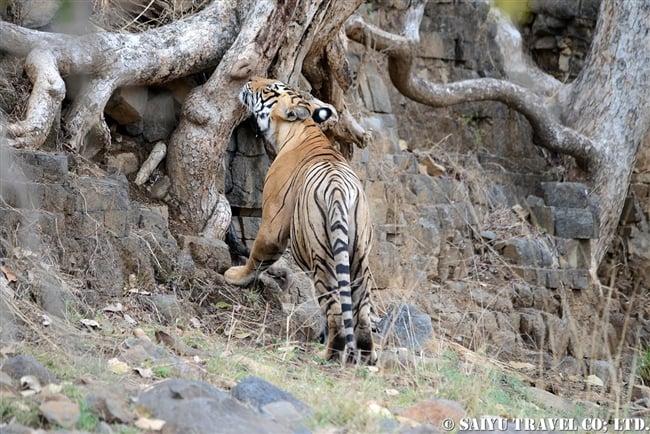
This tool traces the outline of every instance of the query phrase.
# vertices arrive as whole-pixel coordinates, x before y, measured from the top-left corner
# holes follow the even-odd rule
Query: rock
[[[272,384],[260,378],[252,376],[247,376],[231,390],[231,395],[240,401],[248,404],[260,411],[263,407],[269,404],[280,401],[286,401],[291,403],[299,412],[305,416],[311,416],[312,412],[311,408],[297,399],[289,393],[278,388]]]
[[[394,346],[411,348],[412,349],[420,349],[431,336],[433,329],[430,316],[422,312],[414,305],[405,303],[392,308],[386,317],[382,318],[379,324],[380,334],[390,342],[392,341]]]
[[[400,416],[404,417],[423,424],[430,424],[439,428],[443,428],[442,421],[446,419],[452,419],[457,424],[465,415],[465,410],[459,402],[443,399],[438,399],[434,400],[428,400],[420,402],[400,412]]]
[[[148,98],[148,91],[146,87],[134,86],[128,86],[117,89],[113,94],[107,104],[105,110],[107,114],[121,125],[127,125],[142,121],[147,106]]]
[[[613,365],[609,361],[605,360],[587,360],[587,364],[589,373],[594,375],[601,379],[605,385],[609,385],[614,378],[616,378],[616,370]]]
[[[541,389],[534,387],[528,387],[526,390],[526,396],[535,403],[549,410],[559,411],[565,414],[574,414],[577,410],[576,404],[564,398]]]
[[[143,119],[144,124],[143,135],[148,142],[155,142],[159,140],[167,140],[177,123],[174,104],[174,99],[171,92],[167,90],[164,90],[152,95],[150,90],[150,93]]]
[[[59,384],[59,379],[45,367],[37,361],[30,355],[23,354],[19,354],[19,355],[8,358],[2,364],[0,369],[10,376],[14,381],[18,382],[22,376],[31,375],[38,379],[41,385],[45,385],[51,383]]]
[[[108,156],[106,161],[107,165],[115,168],[125,175],[128,175],[137,172],[139,169],[139,161],[137,157],[134,153],[131,152],[121,153],[122,154],[112,155]]]
[[[181,249],[189,251],[193,260],[197,264],[202,265],[223,274],[232,264],[228,245],[223,241],[198,236],[182,235],[180,238]]]
[[[45,418],[51,423],[59,425],[65,428],[71,428],[75,426],[80,416],[80,409],[78,404],[65,399],[53,399],[45,402],[39,406],[39,409]]]
[[[217,426],[220,433],[231,434],[246,432],[261,432],[275,434],[291,433],[292,430],[269,419],[242,404],[225,393],[204,382],[178,379],[173,379],[161,382],[145,392],[138,399],[137,406],[143,408],[156,418],[167,421],[163,428],[163,433],[181,433],[190,432],[198,434],[210,434],[215,432]]]
[[[180,317],[184,317],[187,311],[178,300],[174,294],[153,294],[146,299],[149,305],[154,311],[157,314],[169,324],[173,324],[175,320]]]
[[[128,407],[127,398],[107,388],[101,388],[97,387],[87,395],[86,400],[94,414],[104,421],[111,423],[121,423],[125,424],[131,422],[135,416]]]
[[[22,0],[18,5],[20,11],[21,25],[28,28],[34,29],[42,27],[50,23],[63,3],[63,0]]]
[[[599,226],[591,210],[587,208],[552,208],[555,222],[555,235],[564,238],[587,239],[597,239]]]

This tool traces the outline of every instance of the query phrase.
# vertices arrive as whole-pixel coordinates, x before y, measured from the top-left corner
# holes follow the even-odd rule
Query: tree
[[[346,110],[345,91],[351,85],[344,52],[345,36],[387,53],[391,80],[401,93],[424,104],[437,107],[469,101],[497,100],[524,114],[533,128],[537,145],[571,156],[589,172],[601,222],[600,235],[592,250],[592,271],[603,258],[616,230],[637,151],[650,126],[650,92],[646,66],[650,63],[650,6],[647,2],[603,0],[591,52],[579,77],[571,84],[563,84],[543,73],[529,62],[507,65],[509,80],[485,79],[468,80],[444,85],[423,80],[413,74],[414,49],[425,0],[411,1],[405,15],[401,36],[377,28],[352,15],[362,1],[335,2],[284,0],[215,0],[197,14],[162,27],[135,34],[100,32],[79,37],[34,31],[0,21],[0,51],[25,58],[25,69],[33,85],[26,116],[7,127],[13,146],[39,147],[60,115],[65,89],[62,77],[80,73],[87,79],[62,120],[67,148],[77,151],[94,139],[104,143],[110,140],[102,111],[114,89],[131,84],[152,84],[215,67],[209,80],[190,94],[183,106],[180,123],[170,140],[166,166],[172,180],[171,195],[191,229],[212,237],[222,237],[230,219],[229,207],[219,188],[223,185],[222,160],[225,146],[234,128],[245,115],[235,96],[245,79],[252,75],[269,75],[296,85],[303,74],[316,96],[333,104],[341,112],[340,121],[331,134],[335,140],[363,146],[369,137]]]
[[[526,116],[533,128],[537,145],[574,157],[577,163],[588,171],[600,221],[600,234],[592,249],[592,275],[604,256],[614,236],[624,202],[635,159],[640,145],[650,132],[650,84],[647,79],[650,56],[650,3],[633,1],[627,2],[603,0],[591,49],[583,69],[575,81],[564,85],[531,64],[512,59],[506,66],[510,81],[487,78],[463,81],[444,85],[422,80],[413,73],[414,47],[419,38],[418,30],[424,9],[424,1],[413,2],[406,13],[402,35],[391,34],[368,24],[357,18],[350,19],[346,26],[346,34],[352,39],[387,53],[391,80],[400,92],[413,100],[435,107],[442,107],[463,102],[493,100],[502,102]]]

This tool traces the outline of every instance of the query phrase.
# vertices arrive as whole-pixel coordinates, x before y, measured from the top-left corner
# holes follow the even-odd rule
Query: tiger
[[[316,297],[323,315],[320,337],[326,348],[322,355],[325,359],[345,362],[375,364],[376,358],[371,327],[371,276],[369,266],[369,255],[373,238],[373,233],[368,203],[360,180],[341,153],[335,149],[318,124],[325,122],[338,115],[333,107],[316,99],[308,99],[281,81],[254,77],[241,89],[240,100],[256,120],[260,132],[269,143],[276,148],[277,154],[269,168],[263,186],[261,223],[246,264],[229,268],[224,274],[225,280],[234,285],[247,286],[282,255],[289,242],[292,255],[296,262],[313,280]]]

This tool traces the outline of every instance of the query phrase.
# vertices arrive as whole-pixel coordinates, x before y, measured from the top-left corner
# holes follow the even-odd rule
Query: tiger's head
[[[257,122],[260,132],[264,134],[269,141],[274,141],[276,129],[281,123],[308,122],[323,123],[327,121],[338,121],[338,113],[334,107],[315,98],[307,99],[300,93],[279,80],[261,78],[257,77],[252,79],[244,85],[240,93],[240,100],[254,116]]]

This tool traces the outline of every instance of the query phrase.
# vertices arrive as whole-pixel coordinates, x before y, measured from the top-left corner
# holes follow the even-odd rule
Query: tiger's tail
[[[339,299],[340,300],[344,333],[345,337],[345,355],[348,360],[355,357],[356,344],[355,342],[350,279],[349,233],[348,216],[348,209],[345,198],[345,194],[337,188],[333,196],[334,200],[329,212],[330,238],[332,254],[334,260]]]

